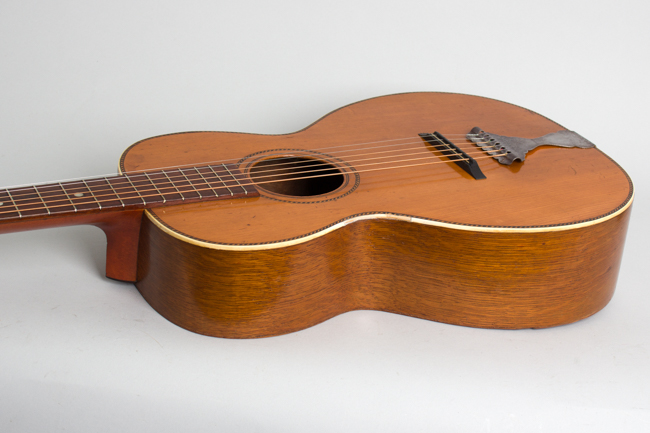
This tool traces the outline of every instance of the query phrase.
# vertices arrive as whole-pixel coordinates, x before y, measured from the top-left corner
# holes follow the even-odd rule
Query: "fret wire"
[[[70,196],[65,189],[62,183],[60,182],[58,183],[61,188],[73,207],[74,211],[77,212],[77,209],[73,201]]]
[[[47,211],[49,216],[51,213],[46,203],[38,190],[37,186],[35,186],[33,187],[40,199],[42,201],[46,211]]]
[[[101,204],[99,202],[92,192],[90,188],[86,182],[86,181],[82,179],[82,181],[95,201],[98,205],[99,206],[99,210],[103,209],[102,208]]]
[[[234,176],[224,163],[222,165],[224,168],[231,176],[244,191],[245,194],[248,194],[248,192],[235,176]]]
[[[163,203],[166,203],[166,199],[165,197],[160,191],[147,173],[148,172],[144,172],[145,175],[154,188],[160,195],[163,199]]]
[[[183,175],[190,185],[196,191],[199,196],[200,199],[202,199],[202,196],[198,189],[197,189],[183,171],[183,169],[179,168],[179,172]]]
[[[110,182],[109,178],[104,177],[105,180],[118,199],[122,205],[123,209],[125,206],[125,205],[116,190],[115,190]]]
[[[233,195],[233,194],[229,187],[225,184],[221,178],[217,173],[212,166],[208,165],[208,166],[217,177],[217,178],[226,188],[230,193],[232,197]]]
[[[182,193],[176,186],[171,179],[166,173],[163,169],[162,171],[163,175],[165,175],[169,181],[172,186],[177,190],[183,201],[185,200],[185,199]]]
[[[19,209],[10,192],[9,189],[6,189],[6,191],[9,197],[14,205],[15,208],[19,215],[19,218],[22,218],[22,215]]]
[[[131,185],[142,201],[145,206],[146,204],[146,202],[142,196],[133,183],[132,181],[131,183],[130,177],[127,175],[124,176]]]
[[[215,194],[216,197],[220,197],[214,188],[201,173],[198,169],[199,168],[194,167],[195,171],[199,174],[201,178],[203,178],[207,186],[211,189],[212,189]]]

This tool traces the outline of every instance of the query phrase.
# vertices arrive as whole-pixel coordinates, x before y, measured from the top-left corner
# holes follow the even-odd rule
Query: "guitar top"
[[[502,165],[465,137],[474,126],[505,136],[533,138],[563,130],[561,126],[529,110],[493,100],[464,95],[431,93],[414,93],[375,98],[341,108],[301,131],[285,135],[262,135],[204,132],[165,135],[142,141],[129,148],[119,163],[123,172],[181,165],[190,167],[212,160],[236,161],[247,175],[251,177],[251,168],[263,161],[290,157],[316,160],[337,168],[342,174],[342,183],[333,190],[315,195],[299,196],[273,191],[274,184],[259,184],[262,198],[188,205],[148,211],[156,222],[181,236],[220,246],[281,245],[322,232],[334,224],[374,214],[426,220],[434,224],[438,222],[470,229],[552,227],[576,224],[604,218],[628,205],[632,197],[632,187],[629,179],[616,163],[597,149],[569,149],[548,146],[535,149],[522,164]],[[439,131],[471,151],[487,179],[477,180],[428,146],[417,133]],[[188,211],[194,212],[191,220],[186,217]]]
[[[265,337],[300,330],[354,309],[375,309],[460,325],[509,329],[555,326],[585,318],[606,306],[615,289],[634,190],[628,175],[589,140],[530,110],[491,99],[448,93],[407,93],[365,100],[336,110],[303,130],[283,135],[207,132],[169,134],[140,141],[123,152],[118,176],[0,190],[0,232],[75,224],[95,224],[107,233],[107,276],[134,282],[147,301],[166,318],[182,327],[206,335],[235,338]]]

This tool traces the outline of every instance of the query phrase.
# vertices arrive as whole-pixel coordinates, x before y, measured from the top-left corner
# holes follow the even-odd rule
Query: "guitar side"
[[[312,326],[344,312],[359,309],[374,309],[457,325],[507,329],[552,327],[574,322],[594,314],[606,305],[614,292],[629,216],[628,210],[602,223],[573,230],[531,233],[490,233],[460,230],[387,219],[373,219],[358,221],[310,241],[283,248],[252,251],[232,251],[207,248],[185,242],[166,233],[148,218],[144,219],[141,233],[138,289],[153,308],[173,323],[200,334],[231,338],[264,337],[288,333]]]

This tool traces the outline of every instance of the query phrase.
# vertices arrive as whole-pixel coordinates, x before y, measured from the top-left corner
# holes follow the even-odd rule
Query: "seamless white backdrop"
[[[624,167],[635,182],[637,194],[617,291],[609,306],[591,318],[569,326],[543,330],[504,331],[469,329],[371,311],[351,312],[299,333],[259,340],[226,340],[196,335],[172,325],[150,308],[132,285],[104,279],[105,237],[97,228],[79,227],[0,235],[0,432],[194,431],[247,432],[420,431],[471,432],[647,432],[650,428],[650,297],[645,272],[648,265],[648,165],[645,154],[650,92],[647,83],[650,6],[642,1],[365,1],[78,1],[47,2],[4,0],[0,4],[0,185],[12,185],[112,173],[123,150],[134,142],[153,135],[190,130],[220,130],[280,134],[300,129],[337,107],[368,97],[407,91],[450,91],[492,97],[532,109],[585,136]]]

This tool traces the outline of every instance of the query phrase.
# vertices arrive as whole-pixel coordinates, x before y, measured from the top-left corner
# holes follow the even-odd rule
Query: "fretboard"
[[[82,212],[123,209],[128,210],[202,201],[260,196],[258,192],[249,179],[242,175],[235,164],[220,164],[197,167],[188,167],[130,173],[120,175],[18,187],[0,190],[0,221],[54,215],[72,214]]]

